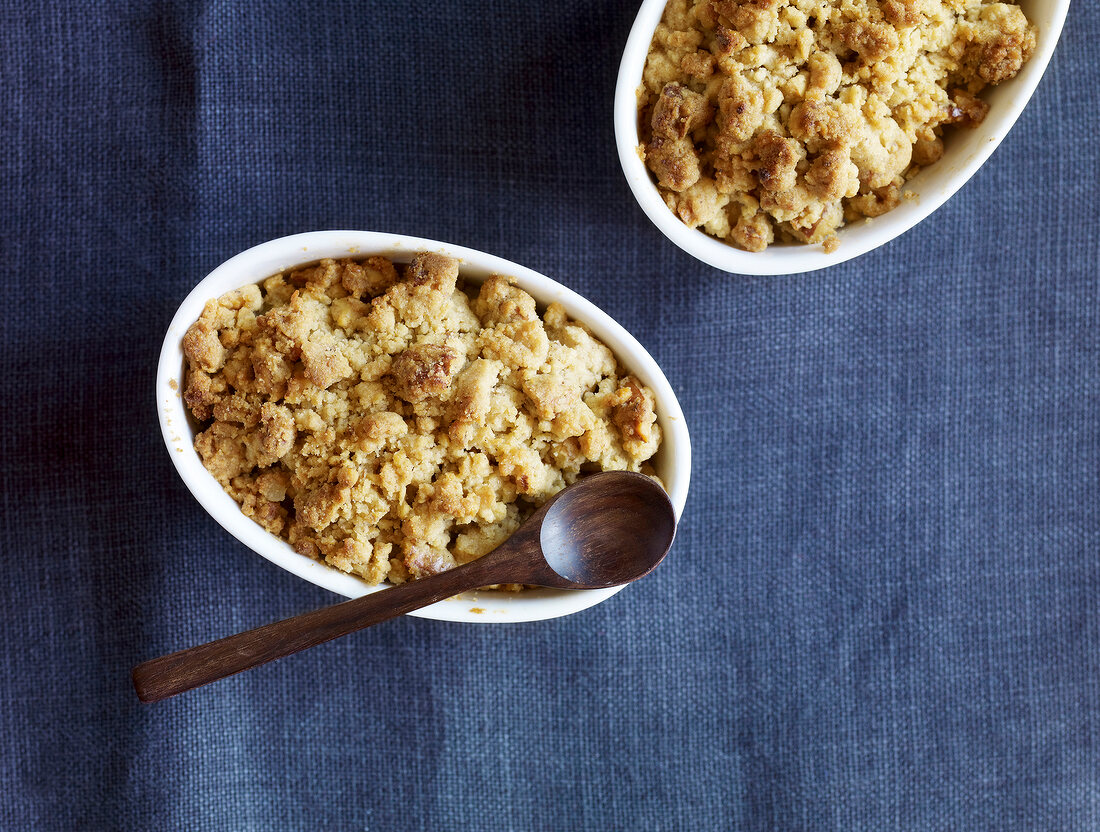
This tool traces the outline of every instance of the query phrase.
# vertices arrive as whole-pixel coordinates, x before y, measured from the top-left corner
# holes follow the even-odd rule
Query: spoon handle
[[[454,569],[280,621],[144,662],[133,669],[132,680],[139,699],[146,703],[156,702],[359,630],[474,588],[506,581],[493,566],[496,559],[490,556]]]

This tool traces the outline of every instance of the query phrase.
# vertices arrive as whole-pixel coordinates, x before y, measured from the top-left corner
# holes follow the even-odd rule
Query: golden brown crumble
[[[903,183],[943,155],[943,125],[977,126],[989,110],[978,95],[984,87],[1014,77],[1035,48],[1035,31],[1015,2],[964,0],[669,0],[652,42],[638,93],[643,145],[640,150],[668,206],[683,222],[748,251],[761,251],[775,240],[823,243],[828,252],[837,249],[836,229],[860,217],[879,216],[898,204]]]
[[[653,473],[648,463],[661,441],[652,392],[619,366],[613,354],[582,324],[569,320],[560,305],[552,304],[540,315],[533,298],[504,276],[490,276],[475,293],[465,293],[456,260],[424,252],[403,268],[382,257],[321,262],[211,300],[182,340],[188,366],[185,401],[202,427],[194,443],[205,465],[249,517],[302,552],[374,583],[419,578],[477,558],[501,544],[544,500],[589,471],[620,469]]]

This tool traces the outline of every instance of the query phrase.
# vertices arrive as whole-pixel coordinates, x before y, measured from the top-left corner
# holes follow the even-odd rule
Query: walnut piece
[[[444,345],[424,344],[407,349],[395,356],[390,370],[395,394],[400,398],[411,403],[417,403],[429,397],[441,397],[448,389],[460,365],[459,356],[456,351]]]

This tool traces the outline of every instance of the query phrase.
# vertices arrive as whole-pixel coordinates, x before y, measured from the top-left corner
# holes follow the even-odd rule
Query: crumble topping
[[[647,462],[661,443],[653,393],[619,365],[611,351],[555,302],[540,315],[533,297],[502,276],[491,275],[475,293],[465,293],[456,260],[423,252],[404,268],[384,258],[331,260],[272,277],[210,301],[182,340],[188,367],[184,400],[203,428],[194,442],[204,464],[247,516],[303,553],[372,582],[413,580],[477,558],[504,542],[539,505],[586,473],[603,470],[653,471]]]
[[[968,0],[670,0],[652,41],[638,95],[643,157],[670,209],[686,224],[748,251],[761,251],[777,239],[836,247],[835,231],[848,221],[881,215],[899,205],[903,183],[943,155],[943,125],[977,126],[989,108],[978,96],[984,87],[1015,77],[1035,47],[1035,30],[1015,3]]]

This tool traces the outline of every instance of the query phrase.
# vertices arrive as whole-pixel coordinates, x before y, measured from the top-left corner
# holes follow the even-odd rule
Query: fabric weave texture
[[[19,3],[3,2],[1,205],[5,373],[0,374],[0,539],[7,571],[0,594],[0,830],[900,830],[1093,831],[1100,828],[1100,150],[1100,5],[1077,0],[1048,73],[1017,125],[980,173],[929,220],[882,249],[814,275],[764,278],[723,275],[674,248],[646,219],[628,191],[614,149],[610,101],[634,3],[471,0],[439,4],[177,2]],[[656,573],[601,605],[566,619],[504,627],[403,618],[152,707],[138,704],[128,674],[136,662],[338,600],[247,551],[205,514],[176,475],[157,428],[152,385],[161,338],[180,300],[213,267],[244,248],[287,233],[348,227],[425,236],[500,254],[567,284],[623,322],[653,354],[677,391],[693,436],[693,489],[672,554]]]

